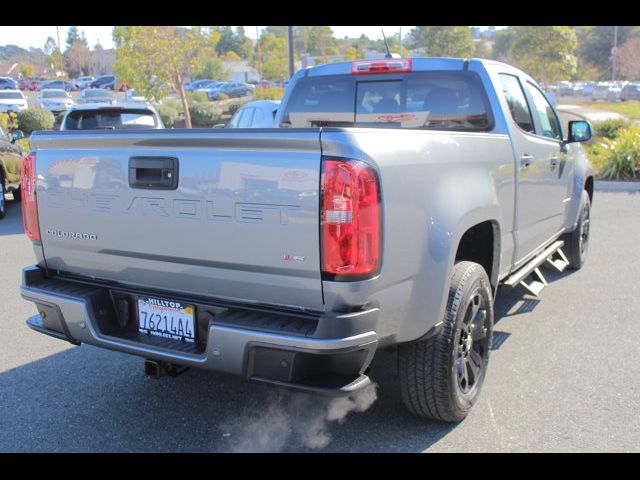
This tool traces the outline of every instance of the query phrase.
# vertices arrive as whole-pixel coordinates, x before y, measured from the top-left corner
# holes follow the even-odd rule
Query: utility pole
[[[617,51],[617,42],[618,30],[618,26],[614,26],[614,42],[612,50],[612,81],[615,81],[616,77]]]
[[[259,35],[258,30],[258,26],[256,26],[256,36],[257,48],[258,62],[259,84],[261,87],[262,83],[262,68],[261,49]]]
[[[294,71],[294,57],[293,34],[293,29],[292,25],[287,27],[288,39],[288,44],[289,66],[289,78],[293,77]]]
[[[59,32],[59,26],[56,26],[57,34],[57,38],[59,51],[59,55],[60,67],[63,71],[64,72],[64,66],[62,56],[62,55]],[[64,82],[64,73],[63,74],[62,85],[63,89],[65,89]]]

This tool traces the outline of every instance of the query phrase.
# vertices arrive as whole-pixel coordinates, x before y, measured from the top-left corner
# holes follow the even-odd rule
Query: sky
[[[0,26],[0,46],[12,44],[26,49],[30,47],[43,48],[46,41],[50,35],[55,41],[57,36],[55,26]],[[396,26],[332,26],[335,38],[341,38],[345,36],[357,38],[363,33],[371,39],[382,39],[381,28],[389,36],[397,33],[400,27]],[[78,26],[78,30],[84,33],[92,49],[98,41],[105,49],[113,48],[112,33],[113,26]],[[59,26],[60,42],[64,44],[69,26]],[[251,38],[256,38],[256,31],[255,26],[245,26],[245,34]],[[413,26],[402,26],[403,37]],[[265,27],[257,27],[261,30]]]

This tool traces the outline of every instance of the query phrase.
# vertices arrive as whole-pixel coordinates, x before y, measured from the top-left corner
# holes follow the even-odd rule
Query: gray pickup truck
[[[410,412],[448,422],[462,420],[477,399],[486,373],[492,341],[494,299],[500,286],[523,286],[533,296],[546,284],[540,267],[580,269],[587,253],[594,176],[579,142],[591,137],[588,122],[570,122],[566,133],[541,89],[527,74],[502,63],[476,59],[415,58],[335,63],[302,70],[293,76],[275,120],[279,128],[35,132],[22,171],[24,230],[31,239],[38,264],[23,269],[22,297],[35,303],[38,313],[26,321],[31,329],[77,344],[85,343],[144,357],[148,376],[176,375],[189,366],[240,375],[249,380],[325,395],[350,395],[369,385],[368,369],[377,350],[397,345],[400,393]]]

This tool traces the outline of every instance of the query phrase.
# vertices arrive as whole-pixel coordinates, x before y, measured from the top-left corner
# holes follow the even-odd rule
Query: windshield
[[[124,129],[147,128],[154,128],[157,126],[154,113],[147,109],[116,109],[91,110],[87,111],[78,110],[68,114],[65,123],[65,129],[70,130],[95,129]]]
[[[23,95],[19,92],[0,92],[0,99],[24,99]]]
[[[480,78],[474,72],[449,71],[407,72],[401,76],[371,75],[356,78],[352,75],[343,75],[303,78],[296,85],[283,116],[280,126],[299,128],[326,126],[363,126],[381,128],[402,128],[474,131],[487,131],[493,128],[489,105]]]
[[[69,98],[69,96],[66,92],[62,91],[52,91],[42,90],[41,93],[42,98]]]
[[[91,97],[96,98],[98,97],[111,98],[112,95],[108,92],[104,90],[98,89],[94,90],[85,90],[84,92],[84,96],[87,97]]]

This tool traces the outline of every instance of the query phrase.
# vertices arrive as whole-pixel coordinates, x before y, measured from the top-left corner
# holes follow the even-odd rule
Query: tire
[[[587,191],[583,190],[577,227],[571,232],[566,233],[563,237],[565,243],[563,250],[569,262],[569,267],[574,270],[579,270],[585,263],[588,251],[590,228],[590,217],[591,203],[589,195]]]
[[[6,206],[5,193],[6,193],[4,177],[3,177],[1,171],[0,173],[0,219],[4,218],[6,214]]]
[[[493,335],[493,297],[489,279],[482,265],[467,261],[462,261],[455,264],[450,286],[442,330],[436,336],[399,345],[399,375],[402,399],[409,411],[416,415],[446,422],[456,422],[464,419],[478,398],[486,374]]]
[[[18,202],[22,202],[21,189],[20,187],[17,188],[12,191],[13,195],[14,201]]]

